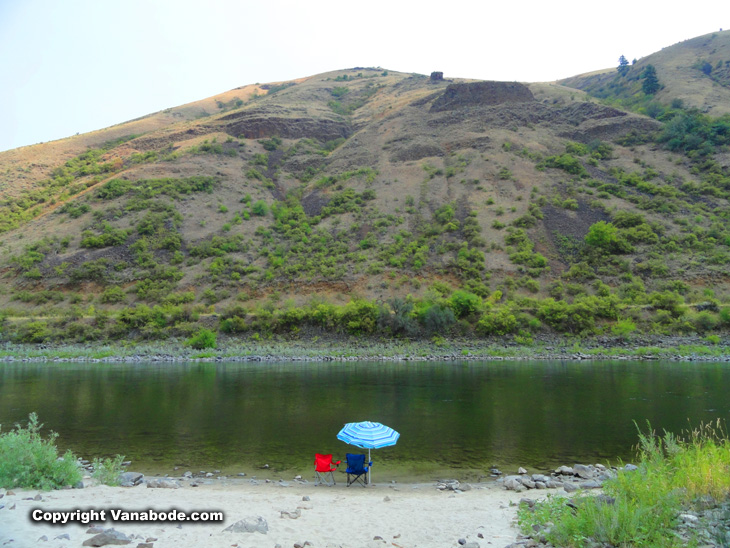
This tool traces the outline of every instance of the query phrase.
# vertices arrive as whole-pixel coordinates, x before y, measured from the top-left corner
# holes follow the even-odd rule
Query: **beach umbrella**
[[[362,448],[368,448],[368,464],[370,461],[370,450],[388,446],[395,445],[400,435],[398,432],[387,426],[376,422],[364,421],[355,423],[347,423],[340,431],[337,435],[338,439],[352,445]],[[368,467],[368,484],[370,484],[370,467]]]

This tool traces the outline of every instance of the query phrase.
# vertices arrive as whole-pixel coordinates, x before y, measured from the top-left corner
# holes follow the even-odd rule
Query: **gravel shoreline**
[[[394,340],[360,339],[333,336],[323,338],[252,342],[229,339],[221,340],[218,349],[195,350],[185,346],[182,340],[171,340],[134,345],[101,343],[24,345],[7,343],[0,346],[0,362],[80,362],[84,363],[193,362],[341,362],[372,361],[395,362],[523,360],[578,361],[586,360],[695,361],[730,362],[730,339],[725,338],[715,345],[698,336],[671,337],[661,336],[645,336],[627,340],[605,337],[578,340],[552,336],[535,337],[533,344],[520,345],[512,341],[496,339],[453,339],[437,344],[427,340]]]
[[[659,360],[681,362],[691,361],[704,362],[730,362],[730,356],[723,355],[723,357],[690,355],[654,356],[621,356],[585,355],[578,354],[574,355],[538,355],[529,357],[519,356],[500,357],[496,356],[473,356],[439,355],[423,357],[394,356],[381,356],[343,357],[339,356],[297,357],[272,355],[258,356],[230,356],[210,358],[197,358],[162,355],[148,355],[98,358],[84,357],[37,357],[17,358],[10,356],[0,357],[0,363],[44,363],[48,362],[59,363],[131,363],[154,362],[182,363],[193,362],[199,363],[212,362],[268,362],[272,363],[287,362],[344,362],[375,361],[389,362],[470,361],[597,361],[611,360],[632,361],[655,361]]]

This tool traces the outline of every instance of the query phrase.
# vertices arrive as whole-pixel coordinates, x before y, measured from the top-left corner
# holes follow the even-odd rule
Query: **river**
[[[634,462],[638,428],[678,433],[699,424],[727,419],[730,408],[730,364],[709,362],[698,363],[613,361],[592,362],[558,361],[443,362],[268,363],[0,364],[0,423],[4,432],[36,411],[45,428],[59,433],[58,445],[88,459],[124,454],[136,471],[161,474],[220,470],[222,474],[245,473],[259,478],[290,479],[297,473],[310,480],[314,453],[332,453],[338,458],[360,450],[335,439],[343,423],[367,420],[385,423],[402,434],[396,446],[373,450],[373,481],[428,481],[447,477],[477,482],[494,466],[513,474],[519,466],[541,472],[561,464]]]

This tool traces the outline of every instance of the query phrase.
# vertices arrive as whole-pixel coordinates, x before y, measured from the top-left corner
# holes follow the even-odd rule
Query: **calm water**
[[[170,472],[175,465],[195,471],[210,470],[287,479],[298,473],[310,477],[314,452],[333,453],[338,457],[357,449],[335,439],[344,422],[370,420],[385,423],[402,433],[397,446],[372,451],[374,481],[455,478],[476,480],[494,464],[509,472],[520,466],[541,470],[561,464],[631,461],[637,437],[636,424],[678,432],[696,424],[727,418],[730,410],[730,365],[721,363],[557,362],[498,362],[303,364],[145,364],[131,365],[21,364],[0,365],[0,423],[5,431],[35,410],[46,427],[60,433],[59,445],[87,458],[123,454],[134,462],[132,469],[150,473]]]

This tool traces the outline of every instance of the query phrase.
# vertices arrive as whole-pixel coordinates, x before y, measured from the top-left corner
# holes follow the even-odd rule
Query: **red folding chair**
[[[315,454],[315,459],[314,463],[315,467],[315,485],[326,484],[324,485],[332,486],[336,484],[333,472],[337,470],[337,467],[342,461],[333,461],[332,454]]]

